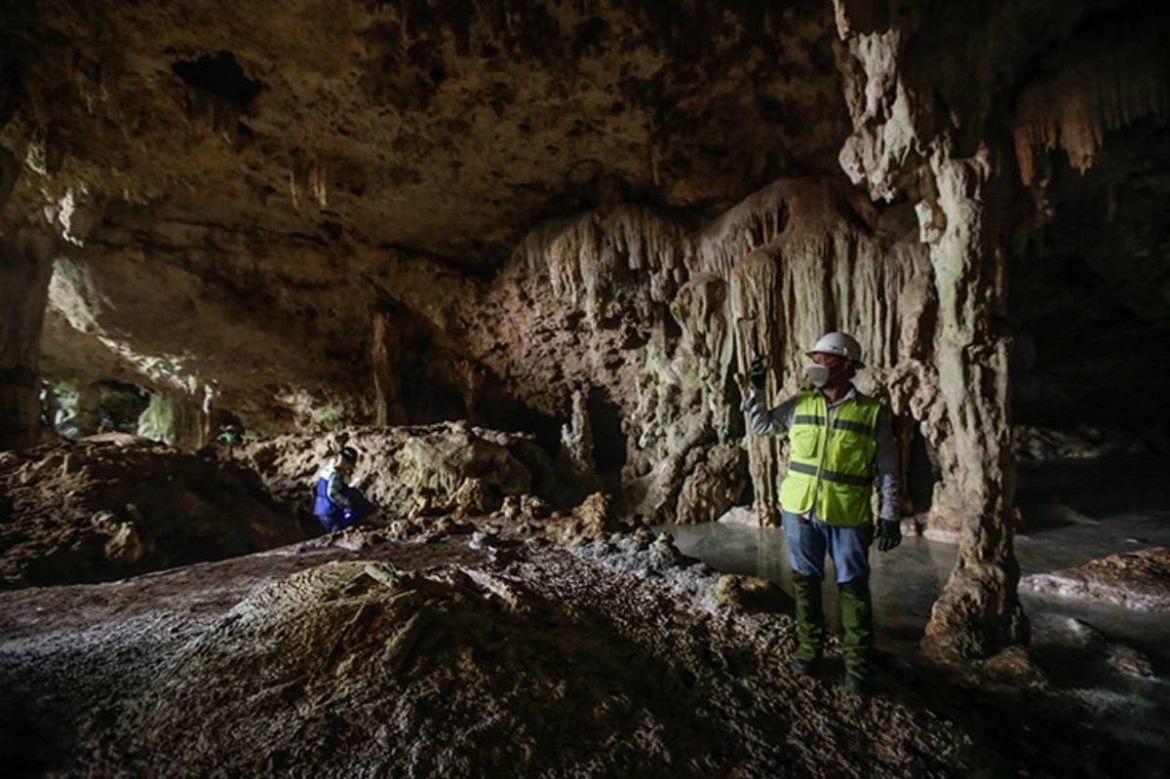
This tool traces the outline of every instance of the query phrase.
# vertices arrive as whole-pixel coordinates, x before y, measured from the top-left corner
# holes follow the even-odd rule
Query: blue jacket
[[[329,464],[319,472],[315,490],[315,495],[313,513],[319,517],[337,517],[343,509],[350,506],[351,502],[347,494],[348,490],[343,475],[337,467]]]

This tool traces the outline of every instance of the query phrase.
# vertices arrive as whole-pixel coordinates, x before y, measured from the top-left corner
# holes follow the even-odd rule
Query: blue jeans
[[[787,540],[789,563],[793,573],[823,580],[825,554],[831,555],[836,573],[836,583],[840,585],[869,575],[868,550],[872,532],[868,526],[850,527],[830,525],[814,517],[806,520],[793,512],[782,511],[782,523]]]

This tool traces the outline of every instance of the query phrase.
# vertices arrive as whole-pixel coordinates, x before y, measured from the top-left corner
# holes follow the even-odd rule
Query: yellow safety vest
[[[819,391],[803,392],[796,405],[788,435],[790,446],[789,468],[780,488],[779,501],[783,510],[803,514],[815,510],[817,518],[829,524],[847,526],[862,526],[872,522],[871,499],[877,446],[876,437],[880,403],[858,392],[835,408],[830,426],[827,401]]]

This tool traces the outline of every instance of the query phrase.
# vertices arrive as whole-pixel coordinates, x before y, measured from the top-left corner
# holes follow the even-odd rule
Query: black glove
[[[890,551],[900,545],[902,541],[901,529],[899,520],[893,520],[881,519],[878,523],[875,537],[878,543],[878,547],[879,551],[884,552]]]
[[[761,392],[765,390],[766,384],[768,361],[768,355],[760,356],[753,360],[749,367],[749,379],[752,387]]]

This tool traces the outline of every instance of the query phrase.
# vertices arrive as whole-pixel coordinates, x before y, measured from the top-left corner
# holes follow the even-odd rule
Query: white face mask
[[[830,371],[828,367],[814,363],[807,363],[804,369],[805,379],[810,385],[816,388],[821,388],[829,381],[830,375]]]

